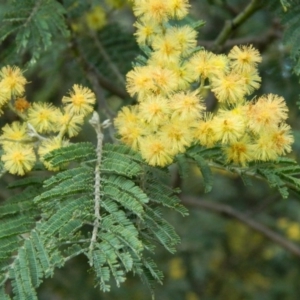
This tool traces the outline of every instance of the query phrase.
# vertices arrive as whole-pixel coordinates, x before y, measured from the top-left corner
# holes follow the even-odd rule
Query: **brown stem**
[[[280,235],[264,225],[255,220],[251,218],[247,215],[236,210],[230,206],[222,204],[205,201],[194,197],[188,196],[181,196],[182,202],[187,206],[207,210],[224,215],[225,216],[236,219],[242,223],[248,226],[254,230],[260,233],[266,237],[273,242],[279,245],[290,252],[299,257],[300,257],[300,247],[295,244],[284,237]]]
[[[220,49],[221,52],[231,49],[233,46],[238,45],[247,45],[251,44],[261,52],[263,52],[266,48],[268,46],[275,40],[280,39],[282,36],[282,30],[278,21],[276,18],[273,22],[273,26],[267,31],[262,35],[258,36],[250,36],[239,38],[231,39],[227,40],[224,44]],[[199,40],[199,45],[204,47],[209,50],[212,50],[214,46],[214,41]]]
[[[124,87],[125,85],[125,81],[123,76],[115,64],[110,58],[110,57],[107,52],[103,46],[101,42],[94,31],[90,31],[90,35],[93,40],[95,44],[95,45],[106,62],[109,67],[121,84],[123,84]]]

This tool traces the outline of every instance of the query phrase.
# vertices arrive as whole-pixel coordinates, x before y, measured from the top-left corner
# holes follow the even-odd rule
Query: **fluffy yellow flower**
[[[203,99],[201,97],[198,93],[198,91],[193,91],[195,92],[183,92],[177,93],[172,96],[171,108],[173,112],[172,115],[173,118],[178,118],[182,120],[188,121],[190,122],[201,117],[202,114],[205,109],[205,107],[203,103]]]
[[[154,166],[159,166],[163,167],[168,165],[172,163],[173,158],[172,151],[170,151],[169,146],[166,142],[159,137],[150,135],[142,139],[140,146],[140,149],[142,157],[146,160],[149,165]]]
[[[255,68],[245,71],[241,72],[241,76],[244,80],[245,82],[246,94],[249,95],[251,94],[260,87],[261,78]]]
[[[21,69],[15,66],[6,66],[1,68],[0,72],[0,76],[1,80],[0,83],[1,89],[4,89],[8,94],[9,92],[9,97],[14,96],[21,96],[24,94],[25,90],[25,84],[27,83],[26,79],[23,75]]]
[[[227,56],[223,54],[218,54],[220,55],[212,55],[209,61],[210,70],[209,72],[209,76],[213,76],[214,75],[218,76],[220,74],[227,74],[229,70],[229,60]]]
[[[201,79],[205,79],[211,76],[213,68],[212,65],[212,59],[215,55],[214,54],[210,52],[205,50],[201,50],[194,54],[190,59],[188,63],[188,66],[190,69],[194,74],[194,80],[198,80],[200,76]]]
[[[239,104],[234,106],[235,107],[230,110],[224,109],[219,109],[218,112],[219,116],[224,116],[224,115],[230,118],[231,116],[235,117],[236,116],[242,117],[244,119],[244,123],[247,124],[248,117],[247,116],[247,110],[248,108],[247,103],[249,103],[245,101],[240,103]]]
[[[121,141],[133,148],[133,149],[138,150],[139,146],[139,141],[145,130],[145,124],[141,120],[140,116],[138,114],[138,106],[124,106],[118,114],[114,121],[114,123],[121,137]]]
[[[169,101],[167,98],[159,96],[156,97],[152,96],[154,97],[149,96],[148,98],[139,105],[139,116],[147,122],[157,126],[164,124],[168,119],[168,117],[170,113],[170,106]]]
[[[70,138],[77,135],[81,129],[82,124],[83,126],[84,120],[84,119],[82,115],[73,115],[69,113],[61,113],[59,110],[57,116],[56,130],[54,131],[59,132],[65,125],[66,129],[66,132]]]
[[[106,14],[102,7],[98,5],[99,6],[96,6],[90,11],[86,13],[85,17],[86,23],[88,27],[89,28],[93,30],[98,30],[102,28],[106,25],[107,21]]]
[[[144,97],[148,94],[152,92],[151,91],[155,89],[154,83],[152,79],[152,71],[153,67],[149,66],[137,66],[139,67],[134,67],[134,69],[127,73],[126,77],[127,81],[126,87],[128,92],[132,97],[136,95],[138,96],[138,99]]]
[[[121,137],[121,141],[135,150],[138,150],[140,145],[140,141],[144,133],[143,127],[135,125],[128,123],[129,124],[124,124],[118,131]]]
[[[85,87],[76,84],[74,85],[73,85],[72,89],[69,94],[69,96],[64,96],[62,99],[62,103],[64,103],[66,112],[73,114],[87,115],[93,111],[93,107],[96,101],[96,97],[95,95],[89,88]]]
[[[190,6],[188,0],[168,0],[165,2],[168,2],[169,10],[168,14],[173,18],[179,19],[183,19],[188,13],[188,10]]]
[[[147,66],[143,67],[136,67],[131,71],[127,75],[127,90],[131,96],[137,95],[139,101],[142,101],[146,96],[151,95],[166,95],[173,92],[173,91],[177,86],[176,74],[170,70],[157,66]]]
[[[246,166],[248,162],[249,162],[253,160],[253,154],[251,142],[249,137],[245,136],[244,138],[239,141],[234,142],[227,146],[224,150],[227,160],[227,162],[232,162],[239,165]]]
[[[204,119],[199,121],[198,125],[197,125],[194,133],[195,139],[199,141],[201,145],[210,148],[216,145],[217,141],[215,129],[213,115],[210,113],[208,113],[204,115]]]
[[[214,129],[216,137],[217,140],[221,141],[222,144],[234,143],[235,142],[244,135],[245,131],[245,123],[244,118],[238,115],[234,115],[230,113],[226,114],[224,112],[221,116],[217,115],[214,119]]]
[[[174,155],[184,152],[186,148],[190,146],[193,140],[193,132],[191,128],[189,123],[176,119],[171,119],[170,122],[169,122],[162,126],[161,127],[158,133],[158,135],[169,147],[170,152]]]
[[[168,65],[168,69],[170,69],[175,74],[177,83],[177,87],[176,90],[187,90],[190,85],[194,80],[194,76],[190,69],[188,68],[186,63],[178,61],[177,62],[173,62]]]
[[[171,40],[175,41],[177,44],[177,48],[179,51],[181,56],[184,57],[190,54],[190,53],[197,45],[197,32],[191,27],[187,25],[180,27],[172,27],[167,31],[166,38],[168,38]]]
[[[35,163],[36,159],[33,148],[22,144],[17,144],[17,143],[12,146],[14,147],[4,148],[5,153],[2,155],[1,159],[4,163],[4,167],[8,172],[12,174],[23,175],[28,172],[32,169]]]
[[[274,142],[271,135],[269,131],[263,131],[257,138],[254,142],[252,147],[253,153],[255,160],[268,161],[272,160],[276,160],[278,157],[277,149],[274,146]]]
[[[37,132],[42,133],[47,133],[55,130],[57,119],[59,113],[58,109],[53,106],[52,104],[46,103],[33,103],[33,104],[28,110],[28,117],[27,121],[34,127]]]
[[[154,56],[152,55],[147,62],[149,66],[155,67],[159,67],[159,68],[171,71],[173,84],[172,83],[173,89],[173,91],[180,90],[184,90],[188,89],[189,85],[194,81],[194,72],[189,68],[188,67],[187,63],[178,57],[177,57],[171,61],[168,61],[159,56]]]
[[[144,18],[146,18],[150,20],[152,20],[152,22],[160,23],[163,21],[167,21],[168,19],[169,10],[168,1],[154,0],[138,0],[140,1],[135,1],[135,3],[133,9],[134,14],[138,17],[144,16]]]
[[[168,95],[173,93],[177,86],[177,81],[176,74],[172,71],[166,68],[157,67],[153,67],[152,71],[152,75],[153,81],[155,88],[153,92],[157,95]]]
[[[124,106],[119,112],[117,116],[114,120],[114,124],[117,129],[119,129],[127,125],[132,125],[136,126],[139,120],[138,111],[138,107],[136,106]]]
[[[134,25],[137,29],[137,31],[133,34],[136,36],[137,42],[140,45],[144,45],[148,43],[151,44],[154,36],[161,33],[161,27],[157,25],[157,24],[143,18],[142,19],[134,23]]]
[[[232,104],[236,104],[242,101],[243,101],[245,95],[247,91],[245,86],[245,82],[243,78],[237,74],[235,73],[231,73],[227,74],[223,74],[218,76],[213,76],[211,79],[212,90],[218,100],[223,103],[226,102]]]
[[[256,49],[251,45],[249,46],[234,46],[229,53],[228,56],[231,60],[231,66],[238,71],[246,71],[253,68],[254,67],[256,67],[258,63],[262,61],[262,59],[258,50]]]
[[[161,60],[169,62],[176,61],[180,56],[180,46],[177,40],[171,35],[165,34],[167,35],[158,35],[152,38],[152,46],[154,50],[154,51],[151,56],[154,60],[158,58],[158,56]]]
[[[275,130],[270,132],[269,134],[271,137],[273,143],[273,147],[275,148],[277,154],[279,155],[283,155],[287,153],[291,152],[292,148],[291,147],[294,141],[294,137],[292,135],[290,126],[286,124],[282,124]]]
[[[26,123],[21,123],[17,121],[14,122],[10,124],[6,124],[2,129],[3,133],[0,138],[0,141],[4,141],[1,143],[14,142],[18,142],[23,140],[28,139]]]
[[[51,163],[44,160],[45,155],[56,149],[58,149],[62,147],[66,147],[69,143],[69,142],[65,140],[61,140],[60,138],[56,137],[55,137],[42,141],[42,142],[39,147],[38,152],[40,159],[43,163],[46,168],[51,171],[57,171],[60,169],[57,167],[53,167]]]
[[[248,125],[250,129],[256,132],[260,132],[262,130],[266,127],[272,127],[277,128],[277,125],[288,117],[288,109],[285,102],[284,98],[277,95],[271,94],[260,97],[254,105],[249,105],[247,113],[249,120]]]
[[[10,91],[5,84],[5,82],[0,81],[0,108],[4,106],[4,105],[8,103],[11,97],[11,93]],[[1,112],[2,114],[2,109]]]

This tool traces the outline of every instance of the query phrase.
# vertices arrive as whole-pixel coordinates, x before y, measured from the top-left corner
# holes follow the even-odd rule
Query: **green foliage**
[[[186,216],[187,212],[179,202],[173,191],[161,181],[155,181],[156,176],[166,176],[164,171],[158,172],[145,165],[140,156],[126,146],[106,144],[103,149],[103,163],[100,169],[100,223],[96,231],[96,240],[92,241],[92,231],[95,227],[94,196],[95,188],[95,162],[96,158],[94,146],[88,143],[79,143],[51,152],[46,158],[53,166],[65,166],[72,163],[72,167],[56,174],[43,181],[32,177],[25,178],[10,187],[18,188],[28,185],[21,194],[17,194],[0,207],[0,219],[1,287],[10,279],[13,289],[14,299],[37,299],[35,290],[45,278],[53,275],[55,268],[61,267],[71,258],[80,254],[86,255],[96,276],[96,283],[102,291],[109,291],[112,278],[118,287],[126,278],[126,273],[132,271],[148,282],[151,288],[154,281],[162,282],[162,274],[157,268],[154,262],[146,256],[146,252],[153,252],[156,244],[160,244],[173,253],[179,238],[173,228],[164,218],[159,206],[164,205]]]
[[[120,81],[118,78],[124,76],[120,74],[126,74],[131,69],[132,63],[139,51],[139,49],[132,34],[127,33],[117,24],[108,24],[103,29],[98,32],[82,35],[78,41],[80,45],[84,45],[82,49],[89,62],[104,74],[108,78],[115,81],[115,80]]]
[[[10,48],[6,49],[4,58],[9,61],[17,56],[21,56],[25,53],[30,56],[30,63],[36,63],[41,53],[51,46],[53,38],[57,35],[61,34],[67,37],[68,31],[64,19],[65,9],[58,1],[50,0],[26,0],[22,1],[6,1],[8,2],[4,8],[5,13],[0,22],[0,43],[10,39],[15,39],[15,42],[10,44]]]
[[[277,188],[283,198],[287,198],[290,190],[299,194],[300,192],[300,180],[298,177],[300,172],[300,168],[295,160],[287,158],[280,158],[276,161],[272,162],[260,162],[252,163],[247,167],[241,167],[231,164],[226,163],[222,154],[221,149],[217,147],[209,149],[203,148],[200,146],[194,146],[188,150],[185,154],[178,157],[178,162],[180,170],[186,176],[189,169],[188,164],[191,162],[195,163],[201,172],[203,179],[203,183],[205,192],[211,191],[213,184],[213,178],[212,169],[219,169],[238,174],[243,180],[246,185],[251,185],[251,178],[259,178],[267,181],[271,187]],[[186,159],[182,158],[185,156]]]
[[[95,147],[90,143],[78,143],[49,153],[46,159],[55,167],[60,167],[61,171],[51,176],[29,176],[9,184],[13,195],[0,206],[0,299],[37,299],[36,290],[47,277],[52,277],[56,269],[63,267],[69,261],[76,257],[85,256],[94,275],[96,285],[103,291],[110,291],[114,280],[117,287],[130,277],[129,273],[137,275],[152,289],[156,282],[162,283],[163,275],[152,258],[159,248],[164,248],[173,254],[180,239],[174,229],[167,220],[174,217],[164,214],[171,210],[187,216],[187,210],[178,202],[177,191],[169,187],[168,171],[148,167],[139,154],[127,147],[117,144],[105,144],[100,168],[101,182],[95,182],[95,166],[96,162]],[[1,65],[15,62],[30,63],[30,67],[35,66],[38,75],[47,79],[41,89],[37,86],[33,86],[40,94],[34,97],[46,100],[51,93],[63,93],[72,82],[88,83],[91,68],[99,73],[99,78],[121,83],[120,79],[131,67],[131,63],[139,51],[131,32],[127,32],[118,24],[108,24],[98,32],[85,30],[69,33],[73,24],[77,25],[82,23],[84,15],[96,1],[73,1],[37,0],[3,1],[0,5],[0,21]],[[180,255],[185,258],[184,266],[189,269],[186,275],[184,288],[191,291],[193,282],[201,283],[202,293],[211,299],[217,299],[211,294],[214,284],[220,299],[232,294],[232,299],[241,299],[244,289],[254,297],[247,284],[259,282],[261,278],[251,277],[257,270],[240,263],[240,255],[246,253],[248,265],[254,263],[258,253],[266,266],[262,242],[256,247],[252,232],[241,238],[247,245],[235,253],[231,248],[241,243],[237,234],[237,225],[228,236],[223,232],[227,224],[223,219],[193,211],[187,227],[178,218],[177,229],[188,242],[183,244]],[[199,167],[205,192],[214,192],[213,185],[218,185],[216,171],[239,174],[246,185],[252,185],[252,178],[262,179],[278,190],[283,198],[287,198],[291,189],[298,196],[300,191],[299,166],[292,160],[282,158],[275,162],[257,162],[245,168],[226,163],[219,148],[206,149],[196,145],[175,158],[181,178],[189,179],[191,165]],[[284,28],[284,43],[288,45],[295,63],[294,70],[300,76],[299,19],[299,0],[269,0],[281,18]],[[100,222],[95,241],[91,242],[96,219],[94,196],[96,183],[100,185]],[[167,280],[163,292],[166,299],[177,289],[183,288],[177,278],[171,286],[172,280]],[[211,40],[220,21],[220,15],[202,34],[201,40]],[[228,267],[230,285],[238,296],[233,295],[224,278],[220,279],[220,269],[225,272]],[[282,269],[284,260],[281,252],[274,264],[277,269]],[[174,294],[174,299],[197,299],[192,295]],[[220,189],[231,190],[235,182],[229,186],[224,182]],[[245,205],[239,195],[233,205]],[[252,256],[242,250],[254,247]],[[213,193],[214,200],[225,201],[221,192],[218,199]],[[145,57],[141,56],[136,63],[145,64]],[[233,272],[235,263],[241,266],[239,272]],[[7,295],[7,286],[12,286],[13,294]],[[229,236],[236,239],[234,244],[225,240]],[[204,274],[210,274],[209,282],[204,280]],[[218,3],[220,8],[226,1],[210,1]],[[223,253],[217,246],[224,242]],[[210,277],[213,273],[217,273],[215,281]],[[4,166],[0,161],[0,175]],[[144,48],[145,55],[149,54],[149,49]],[[159,266],[167,263],[165,257]],[[69,82],[62,86],[62,79]],[[224,12],[224,19],[228,17],[228,12]],[[274,84],[271,78],[267,85]],[[207,14],[209,10],[199,9]],[[232,251],[232,257],[225,258]],[[247,32],[252,36],[252,28]],[[282,210],[274,214],[282,215]],[[292,262],[290,269],[295,270]],[[256,24],[266,25],[260,21]],[[268,290],[268,297],[272,297]]]
[[[199,168],[203,177],[204,184],[205,188],[205,192],[210,192],[212,188],[213,184],[213,176],[209,165],[209,161],[207,160],[215,159],[217,159],[216,160],[222,156],[221,151],[221,149],[217,147],[210,149],[203,148],[199,146],[195,146],[187,151],[186,154],[187,158],[192,159],[196,164]]]
[[[294,62],[293,69],[298,77],[300,74],[300,47],[299,42],[300,38],[300,34],[299,30],[300,22],[299,16],[300,12],[300,6],[299,0],[282,0],[281,3],[282,7],[278,5],[278,1],[270,1],[271,6],[276,13],[280,16],[282,25],[284,26],[284,41],[283,39],[284,44],[288,46],[290,52],[290,56]]]
[[[295,160],[285,158],[281,158],[276,164],[262,164],[256,166],[256,173],[262,175],[268,182],[271,187],[276,187],[279,191],[283,198],[287,198],[289,194],[288,189],[289,187],[293,191],[299,194],[300,190],[300,180],[298,177],[300,171],[300,167]]]

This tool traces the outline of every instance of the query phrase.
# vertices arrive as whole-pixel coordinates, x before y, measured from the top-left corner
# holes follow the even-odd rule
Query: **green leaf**
[[[8,6],[5,14],[0,22],[0,42],[7,41],[8,37],[12,37],[14,41],[10,48],[11,49],[6,58],[14,56],[14,60],[20,57],[20,53],[29,52],[30,56],[28,63],[32,64],[36,62],[40,56],[42,52],[49,48],[52,44],[53,38],[60,34],[67,38],[68,34],[68,30],[65,21],[64,15],[66,12],[63,6],[58,2],[54,0],[24,0],[22,1],[14,1]]]

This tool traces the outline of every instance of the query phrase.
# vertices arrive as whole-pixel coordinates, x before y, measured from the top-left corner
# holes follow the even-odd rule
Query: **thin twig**
[[[96,32],[91,30],[90,32],[90,36],[91,36],[96,46],[100,53],[103,57],[108,66],[114,74],[121,84],[122,83],[124,87],[125,85],[125,81],[123,76],[118,69],[115,64],[110,58],[108,54],[102,44],[98,38],[96,34]]]
[[[269,181],[264,177],[261,175],[257,173],[256,168],[250,169],[245,168],[243,169],[239,167],[232,167],[234,166],[227,167],[212,161],[209,161],[208,164],[211,168],[213,168],[229,172],[230,173],[241,175],[245,175],[253,178],[267,182]],[[285,181],[285,186],[292,190],[292,191],[299,192],[299,187],[291,182]]]
[[[261,52],[263,52],[266,48],[268,46],[275,40],[280,39],[282,36],[282,31],[280,28],[279,23],[274,20],[274,24],[272,28],[271,28],[264,34],[260,36],[250,36],[239,38],[229,39],[224,43],[222,47],[219,48],[219,51],[225,51],[232,48],[233,46],[238,45],[247,45],[251,44]],[[214,46],[214,41],[200,40],[198,42],[200,46],[202,46],[209,50],[212,50]]]
[[[42,3],[42,1],[40,0],[36,2],[35,5],[32,10],[26,21],[22,26],[24,27],[28,27],[27,26],[31,21],[32,19],[39,9]]]
[[[242,24],[252,15],[263,6],[264,2],[260,0],[252,0],[246,7],[243,11],[238,14],[235,18],[231,20],[227,20],[223,28],[215,40],[213,44],[213,51],[218,52],[223,45],[230,36],[234,30]]]
[[[299,257],[300,257],[300,247],[295,244],[264,225],[255,220],[251,218],[247,215],[236,210],[230,206],[222,204],[205,201],[194,197],[186,196],[181,196],[182,202],[184,204],[191,207],[208,210],[214,212],[219,213],[225,216],[236,219],[242,223],[245,224],[254,230],[260,233],[266,237],[273,242],[279,245],[290,252]]]
[[[238,8],[235,7],[230,5],[230,4],[226,2],[228,1],[224,1],[223,5],[226,10],[233,16],[235,16],[239,13]]]
[[[272,204],[276,202],[276,200],[279,200],[280,196],[278,193],[274,193],[265,199],[260,204],[253,208],[248,212],[247,213],[248,216],[254,216],[258,213],[262,211]]]
[[[87,71],[87,76],[93,88],[93,92],[94,91],[99,102],[99,108],[104,110],[105,114],[111,119],[113,119],[114,118],[116,114],[110,109],[105,98],[105,96],[103,90],[99,84],[99,81],[96,75],[95,71],[91,70],[89,71]]]
[[[89,62],[83,54],[76,40],[73,36],[72,41],[71,48],[74,55],[77,58],[80,65],[85,72],[88,73],[92,72],[97,79],[99,84],[105,89],[111,93],[123,99],[125,99],[129,97],[129,96],[125,89],[117,85],[109,80],[96,69],[95,66],[90,63]]]

